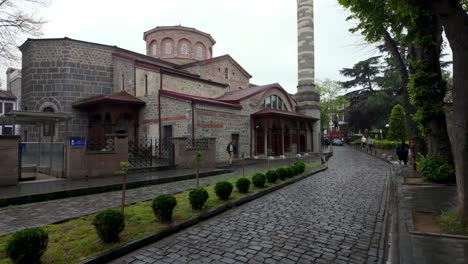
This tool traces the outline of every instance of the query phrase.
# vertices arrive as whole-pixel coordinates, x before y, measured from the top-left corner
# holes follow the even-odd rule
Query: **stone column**
[[[313,144],[313,152],[319,152],[319,148],[320,114],[320,108],[319,106],[320,98],[319,94],[315,91],[315,76],[314,53],[314,25],[313,4],[313,0],[297,0],[297,14],[298,36],[298,91],[296,95],[298,103],[298,112],[308,115],[317,119],[314,123],[313,128],[312,140]]]

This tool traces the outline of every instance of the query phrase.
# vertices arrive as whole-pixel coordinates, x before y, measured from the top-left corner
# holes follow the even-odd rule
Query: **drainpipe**
[[[158,94],[158,121],[159,139],[159,157],[161,157],[162,153],[161,145],[162,133],[161,114],[161,95],[160,93],[162,89],[163,91],[163,74],[160,70],[160,86]]]
[[[195,108],[195,104],[192,100],[191,108],[192,106],[192,147],[194,147],[195,141],[194,143],[195,139],[195,111],[194,113]]]
[[[251,116],[250,121],[250,159],[254,158],[252,156],[253,148],[252,150],[253,140],[253,119]]]

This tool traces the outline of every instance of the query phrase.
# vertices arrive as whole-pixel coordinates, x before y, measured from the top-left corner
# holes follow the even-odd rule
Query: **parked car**
[[[337,139],[333,139],[332,144],[338,146],[343,146],[343,141],[341,139],[335,138]]]

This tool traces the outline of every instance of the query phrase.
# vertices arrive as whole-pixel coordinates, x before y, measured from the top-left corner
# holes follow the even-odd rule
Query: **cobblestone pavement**
[[[329,170],[315,175],[237,208],[180,232],[114,261],[114,263],[287,263],[375,263],[384,250],[378,246],[381,239],[385,205],[386,181],[389,175],[389,164],[349,148],[336,147],[334,156],[329,163]]]
[[[121,196],[121,191],[103,193],[48,201],[23,205],[6,207],[0,208],[0,235],[11,233],[24,228],[41,226],[66,220],[94,213],[103,209],[120,206]],[[195,179],[190,180],[181,181],[132,189],[126,190],[126,199],[127,203],[131,203],[153,199],[157,195],[168,193],[176,193],[195,187]],[[234,172],[200,179],[200,185],[206,185],[211,184],[221,180],[243,175],[241,169],[238,169]],[[267,164],[258,164],[250,166],[245,166],[245,175],[253,174],[255,172],[267,169]],[[277,161],[271,166],[283,166],[292,161]],[[163,171],[158,173],[165,173]]]

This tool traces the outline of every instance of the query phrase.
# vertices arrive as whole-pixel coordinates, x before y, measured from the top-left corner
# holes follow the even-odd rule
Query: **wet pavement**
[[[359,152],[347,147],[334,147],[334,156],[329,162],[329,169],[237,208],[212,218],[114,261],[114,263],[288,263],[381,263],[384,256],[384,242],[385,231],[384,218],[386,206],[387,181],[391,172],[391,165],[372,156]]]
[[[36,227],[59,222],[78,217],[94,213],[104,209],[120,206],[121,196],[121,191],[115,191],[102,193],[41,202],[0,208],[0,235],[8,234],[27,227]],[[150,200],[160,194],[175,193],[187,190],[195,186],[195,179],[187,180],[155,185],[149,185],[145,187],[130,189],[126,191],[126,200],[127,204],[134,203],[140,201]],[[242,176],[242,168],[237,168],[234,172],[203,178],[200,179],[200,185],[206,185],[215,183],[223,179],[227,179],[235,177]],[[267,162],[244,167],[245,175],[249,175],[259,171],[267,170]],[[288,165],[295,161],[287,160],[277,160],[271,163],[271,167],[278,167]],[[163,171],[152,173],[150,177],[168,177],[171,172]],[[310,162],[320,162],[311,156],[310,158],[304,159]],[[190,170],[179,170],[183,173],[187,173]],[[112,179],[104,179],[107,181]]]

